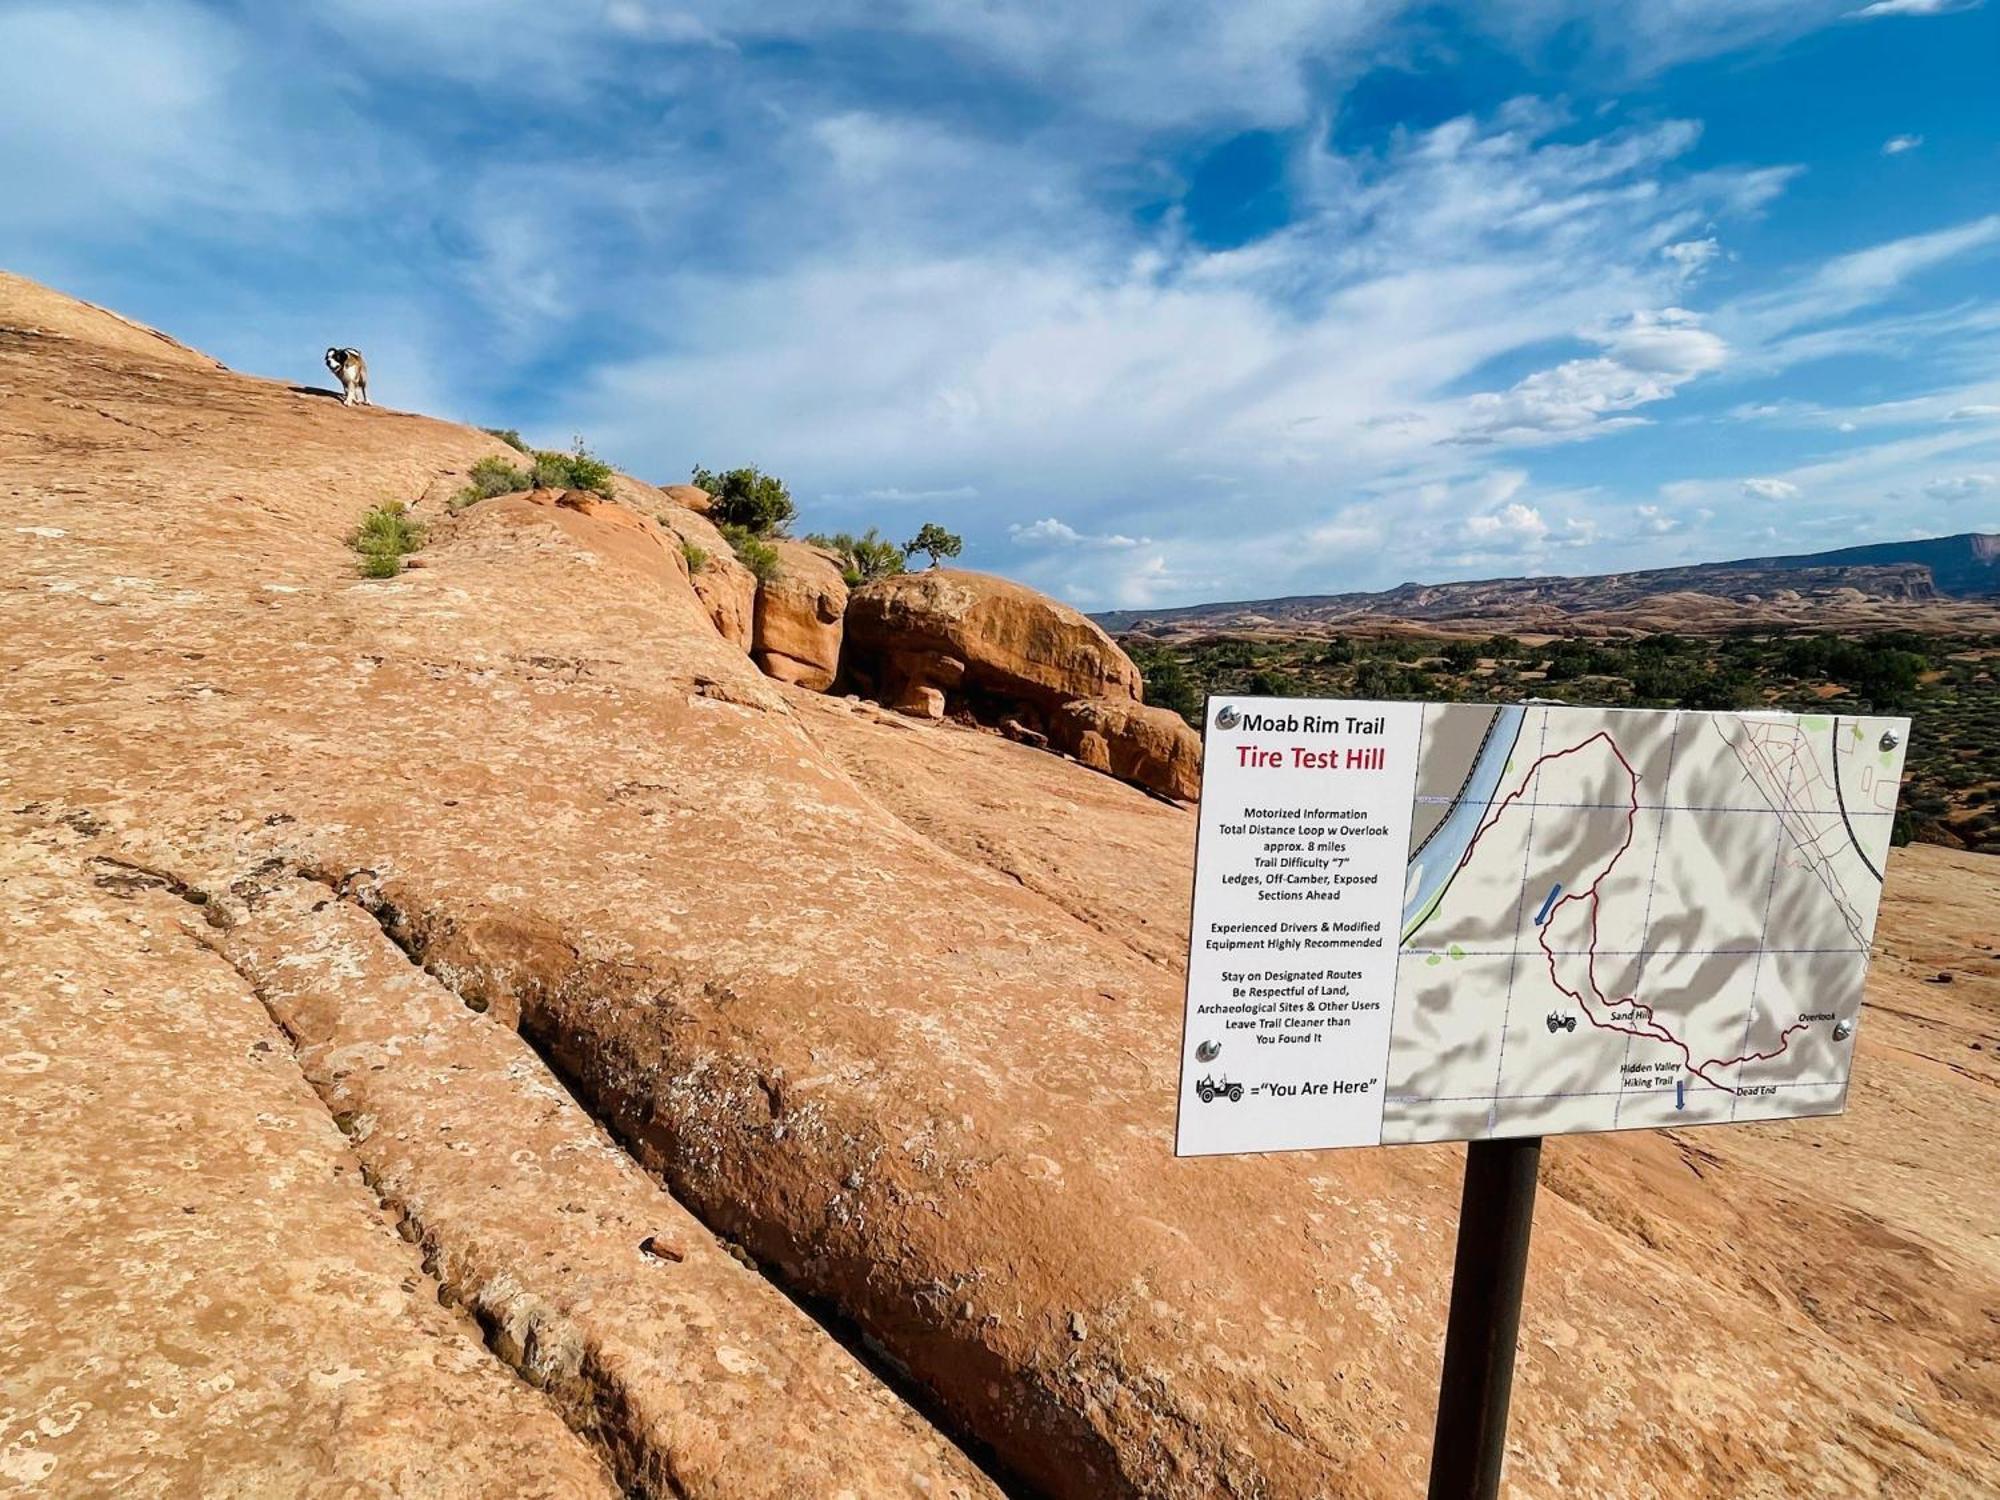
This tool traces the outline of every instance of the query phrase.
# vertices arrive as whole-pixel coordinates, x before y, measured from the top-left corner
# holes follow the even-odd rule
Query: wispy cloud
[[[1923,144],[1924,138],[1921,134],[1897,134],[1885,141],[1881,149],[1882,154],[1892,156],[1902,154],[1916,149]]]
[[[2000,476],[1990,473],[1973,473],[1933,480],[1924,486],[1924,492],[1934,498],[1953,500],[1983,495],[2000,489]]]
[[[1082,532],[1056,517],[1046,517],[1024,525],[1018,523],[1008,526],[1009,533],[1017,543],[1028,545],[1057,545],[1073,547],[1104,548],[1121,550],[1154,545],[1150,539],[1114,533],[1104,534]]]
[[[1850,19],[1877,19],[1891,17],[1926,17],[1942,15],[1976,8],[1984,0],[1874,0],[1874,2],[1849,13]]]
[[[1746,479],[1741,482],[1741,491],[1747,496],[1758,499],[1774,501],[1785,501],[1798,499],[1803,492],[1797,484],[1780,478],[1758,477]]]

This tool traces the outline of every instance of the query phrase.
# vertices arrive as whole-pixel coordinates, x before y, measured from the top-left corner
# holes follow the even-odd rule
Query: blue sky
[[[879,526],[898,538],[935,518],[966,536],[965,564],[1022,577],[1092,609],[1390,585],[1403,580],[1616,569],[2000,526],[2000,5],[1941,0],[1492,1],[1464,8],[1373,0],[1152,0],[1079,6],[938,0],[654,4],[647,0],[321,0],[317,4],[1,3],[0,264],[159,325],[250,372],[316,380],[327,343],[364,348],[379,401],[592,448],[649,479],[751,461],[786,477],[812,530]]]

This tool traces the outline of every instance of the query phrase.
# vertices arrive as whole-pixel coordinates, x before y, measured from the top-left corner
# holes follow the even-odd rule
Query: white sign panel
[[[1909,725],[1905,718],[1218,697],[1209,701],[1176,1149],[1188,1155],[1548,1134],[1832,1114],[1842,1110]]]

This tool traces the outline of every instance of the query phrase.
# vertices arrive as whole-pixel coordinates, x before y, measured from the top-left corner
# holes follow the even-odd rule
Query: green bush
[[[842,560],[842,574],[850,589],[877,578],[905,572],[904,552],[893,543],[881,537],[877,529],[872,527],[859,538],[845,532],[830,534],[811,533],[805,538],[807,542],[838,554]]]
[[[1251,696],[1268,697],[1302,696],[1305,690],[1298,678],[1288,671],[1260,668],[1253,673],[1248,684],[1248,692]]]
[[[614,498],[612,467],[588,453],[579,437],[572,451],[567,453],[550,450],[536,450],[531,475],[534,486],[540,488],[557,488],[593,492],[607,499]]]
[[[709,555],[706,550],[691,541],[683,539],[682,544],[682,552],[691,575],[701,572],[708,565]]]
[[[482,430],[523,454],[531,453],[529,446],[522,438],[518,430],[512,429],[484,428]]]
[[[1452,640],[1445,644],[1440,654],[1446,666],[1454,672],[1464,673],[1476,669],[1482,654],[1480,643],[1468,640]]]
[[[402,571],[402,558],[420,548],[424,538],[424,526],[410,516],[402,501],[392,501],[370,508],[347,540],[359,556],[359,570],[365,578],[392,578]]]
[[[1140,670],[1144,682],[1143,701],[1150,705],[1167,708],[1177,713],[1193,727],[1200,728],[1205,699],[1201,685],[1189,672],[1179,656],[1169,649],[1156,644],[1132,641],[1128,646],[1128,653]]]
[[[711,518],[719,525],[735,525],[756,536],[784,535],[797,511],[787,488],[776,476],[763,474],[754,467],[742,467],[719,474],[696,465],[690,482],[712,495]]]
[[[460,489],[449,501],[449,507],[453,512],[492,496],[524,490],[532,486],[532,478],[529,473],[498,457],[488,457],[477,460],[471,467],[469,473],[470,483]]]
[[[779,571],[779,556],[775,548],[744,526],[725,522],[718,528],[730,544],[738,560],[752,572],[760,582],[769,582]]]

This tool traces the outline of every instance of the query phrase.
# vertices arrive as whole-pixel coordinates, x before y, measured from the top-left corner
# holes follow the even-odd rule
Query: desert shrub
[[[779,571],[779,556],[775,548],[745,526],[725,522],[718,528],[730,544],[738,560],[752,572],[760,582],[769,582]]]
[[[871,528],[859,538],[845,532],[830,534],[811,533],[804,539],[809,543],[834,552],[841,557],[843,578],[851,588],[876,578],[905,572],[904,551],[880,536],[876,528]]]
[[[1727,710],[1753,706],[1758,697],[1754,684],[1746,676],[1730,671],[1701,672],[1680,694],[1679,706],[1694,710]]]
[[[1827,634],[1788,641],[1779,661],[1784,672],[1802,680],[1824,679],[1845,686],[1881,707],[1898,706],[1915,690],[1935,648],[1925,644],[1925,651],[1909,650],[1910,632],[1882,632],[1858,641]]]
[[[1210,675],[1236,669],[1246,669],[1255,665],[1256,651],[1252,643],[1238,639],[1223,639],[1203,643],[1195,648],[1197,657]]]
[[[470,468],[468,484],[460,489],[450,500],[449,507],[455,511],[492,496],[528,489],[533,484],[530,474],[501,458],[489,456],[476,461]]]
[[[1625,662],[1616,650],[1575,640],[1562,640],[1550,644],[1544,670],[1548,682],[1567,681],[1590,675],[1624,675]]]
[[[1144,685],[1143,698],[1147,704],[1167,708],[1177,713],[1193,727],[1200,728],[1205,696],[1200,685],[1176,653],[1160,645],[1134,642],[1129,644],[1128,651],[1142,675]]]
[[[529,454],[531,450],[518,431],[514,429],[484,428],[482,430],[523,454]]]
[[[1355,696],[1377,700],[1437,696],[1428,675],[1420,670],[1394,661],[1371,657],[1360,663],[1355,676]]]
[[[1522,643],[1515,637],[1496,634],[1486,639],[1480,646],[1481,655],[1499,661],[1514,660],[1522,657],[1524,653]]]
[[[422,546],[424,534],[423,525],[410,516],[402,501],[392,501],[370,508],[348,539],[349,546],[359,555],[359,569],[365,578],[394,578],[402,569],[402,559]]]
[[[957,557],[962,550],[962,538],[937,524],[927,522],[919,530],[916,536],[904,545],[903,552],[907,556],[920,551],[930,556],[932,567],[936,567],[943,557]]]
[[[692,472],[691,483],[712,495],[711,516],[718,524],[737,526],[755,536],[784,535],[797,512],[786,485],[778,478],[748,466],[717,473],[696,465]]]
[[[572,451],[565,453],[553,450],[536,450],[531,475],[535,487],[589,491],[608,499],[613,497],[613,471],[610,465],[589,454],[579,437]]]
[[[1452,640],[1445,644],[1440,654],[1446,666],[1455,672],[1468,672],[1477,667],[1482,654],[1480,643],[1468,640]]]
[[[1291,673],[1281,669],[1259,668],[1250,677],[1248,691],[1251,696],[1272,697],[1302,696],[1305,690],[1298,678]]]
[[[682,543],[682,552],[691,575],[702,571],[708,565],[709,555],[707,550],[692,542],[684,539]]]
[[[1320,649],[1318,659],[1323,665],[1334,666],[1349,664],[1355,660],[1356,650],[1353,641],[1345,635],[1336,634],[1328,639]]]

